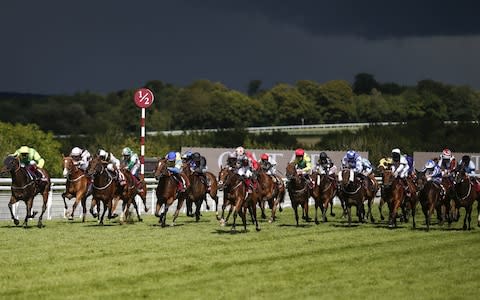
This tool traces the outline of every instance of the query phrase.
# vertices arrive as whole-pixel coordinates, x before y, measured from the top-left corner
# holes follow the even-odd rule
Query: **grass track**
[[[59,220],[45,221],[46,228],[40,229],[33,226],[27,229],[16,227],[10,222],[0,222],[0,299],[128,299],[146,298],[153,299],[344,299],[477,299],[480,288],[478,281],[480,273],[480,228],[476,227],[477,214],[475,205],[472,231],[461,231],[462,221],[454,223],[451,229],[434,225],[429,233],[424,231],[423,217],[417,212],[417,226],[421,230],[411,230],[411,224],[400,224],[400,228],[391,231],[385,224],[361,224],[348,228],[337,207],[337,218],[330,217],[328,223],[318,225],[303,222],[301,227],[295,227],[292,209],[283,210],[276,224],[261,222],[262,232],[255,232],[254,226],[249,224],[247,233],[230,234],[229,227],[220,227],[211,212],[204,213],[199,224],[182,215],[177,222],[177,226],[164,228],[157,226],[158,218],[146,216],[143,223],[120,225],[114,220],[101,227],[89,216],[86,223]]]

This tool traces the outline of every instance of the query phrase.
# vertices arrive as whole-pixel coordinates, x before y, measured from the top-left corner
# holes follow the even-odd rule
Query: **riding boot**
[[[253,191],[253,183],[251,179],[249,178],[245,178],[245,183],[247,187],[248,190],[247,191],[248,193],[252,193]]]
[[[179,174],[175,174],[175,176],[178,182],[178,188],[179,192],[185,192],[185,184],[184,184],[182,176]]]

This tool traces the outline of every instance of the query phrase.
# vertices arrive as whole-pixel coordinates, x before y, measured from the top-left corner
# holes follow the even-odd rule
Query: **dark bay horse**
[[[37,213],[36,211],[32,211],[34,197],[40,193],[43,199],[42,211],[39,217],[37,227],[42,228],[43,226],[42,219],[47,206],[48,198],[51,187],[50,178],[48,172],[44,169],[38,169],[44,176],[48,180],[44,181],[37,181],[33,180],[26,167],[21,167],[19,159],[13,156],[7,156],[4,161],[4,165],[0,171],[0,174],[10,173],[12,181],[11,186],[11,196],[8,205],[14,225],[19,225],[19,220],[14,215],[12,209],[12,205],[21,200],[25,202],[26,208],[26,214],[23,225],[26,229],[28,226],[28,218],[34,218]]]
[[[464,207],[466,212],[464,219],[463,226],[463,230],[471,230],[471,215],[474,201],[477,200],[478,195],[477,192],[473,187],[473,185],[470,179],[463,169],[456,172],[453,189],[455,196],[451,204],[452,205],[450,213],[449,225],[451,225],[452,220],[456,220],[459,218],[454,214],[457,214],[459,208]],[[467,224],[467,219],[468,221],[468,227]]]
[[[123,173],[125,180],[125,185],[118,185],[118,191],[119,197],[115,197],[113,201],[112,210],[113,216],[117,216],[114,213],[117,207],[120,200],[122,200],[122,212],[120,216],[120,222],[124,223],[128,220],[130,212],[129,208],[132,204],[137,214],[138,221],[142,222],[143,220],[140,215],[138,208],[137,202],[135,200],[136,195],[140,195],[142,199],[144,204],[145,212],[149,211],[146,205],[146,185],[143,181],[143,192],[141,193],[138,192],[138,187],[139,183],[137,181],[128,169],[123,168],[118,171]]]
[[[189,167],[185,168],[184,166],[183,170],[188,177],[190,182],[190,186],[187,191],[186,200],[187,212],[187,216],[195,216],[195,220],[198,222],[200,218],[201,213],[200,212],[201,206],[204,201],[207,202],[206,198],[207,196],[207,180],[206,175],[200,174],[193,172]],[[195,204],[195,213],[192,213],[192,204]]]
[[[320,207],[322,214],[322,222],[327,222],[327,217],[326,217],[329,205],[333,205],[333,199],[336,195],[337,191],[335,179],[326,174],[321,174],[317,172],[312,172],[312,179],[315,183],[311,193],[312,198],[315,200],[315,223],[319,225],[318,216],[318,208]]]
[[[367,176],[366,175],[364,179],[365,197],[365,201],[367,201],[368,209],[366,216],[366,220],[367,219],[369,218],[372,223],[376,223],[372,213],[372,208],[374,201],[374,200],[379,189],[379,185],[373,173],[372,173]]]
[[[425,218],[427,229],[425,230],[429,231],[431,223],[431,219],[433,214],[437,207],[441,205],[442,195],[442,188],[439,183],[435,183],[432,179],[427,181],[427,179],[424,172],[418,172],[416,180],[417,184],[418,194],[418,198],[422,208]],[[413,227],[415,228],[416,224],[415,223],[414,214],[413,217]]]
[[[275,222],[276,218],[276,211],[279,206],[285,195],[285,188],[281,179],[275,178],[264,171],[265,170],[260,169],[257,174],[258,176],[258,182],[260,193],[259,201],[261,211],[261,215],[262,219],[266,219],[265,208],[265,204],[266,202],[271,210],[271,216],[269,219],[269,223]]]
[[[307,181],[304,176],[298,174],[294,162],[290,162],[286,168],[287,188],[295,215],[296,225],[299,226],[298,206],[300,205],[302,207],[303,213],[307,222],[310,221],[308,214],[310,191]]]
[[[351,209],[352,205],[356,207],[356,212],[360,223],[364,221],[365,214],[364,207],[363,203],[365,198],[365,188],[363,184],[360,180],[356,178],[352,181],[350,181],[350,169],[346,168],[341,171],[342,173],[342,180],[339,184],[339,197],[347,214],[348,220],[348,226],[351,226],[352,218]]]
[[[217,180],[215,176],[212,172],[207,171],[205,174],[208,179],[210,183],[210,186],[208,191],[207,192],[215,203],[215,209],[217,218],[218,220],[218,194],[217,196],[218,190],[218,184]],[[207,209],[210,209],[207,202],[206,200],[206,205]]]
[[[103,211],[101,217],[99,214],[99,224],[103,225],[105,214],[108,209],[108,219],[114,218],[112,207],[113,199],[119,197],[120,197],[120,187],[119,183],[110,172],[100,157],[96,156],[90,161],[87,171],[87,175],[93,179],[92,201],[90,211],[95,216],[93,212],[93,207],[97,204],[97,212],[99,209],[99,202],[103,202]]]
[[[86,174],[82,169],[78,168],[73,159],[69,156],[63,158],[63,175],[66,179],[66,191],[61,195],[63,199],[64,203],[65,211],[65,216],[70,220],[74,220],[74,214],[75,210],[79,203],[81,203],[83,211],[82,222],[85,222],[86,212],[86,199],[92,192],[88,193],[88,188],[90,183],[90,179],[86,175]],[[66,198],[70,200],[70,199],[75,198],[75,202],[73,204],[72,209],[69,213]]]
[[[177,207],[175,212],[173,218],[172,224],[174,225],[184,201],[185,200],[187,191],[181,193],[178,189],[178,183],[173,174],[168,170],[167,163],[167,159],[160,159],[157,164],[154,175],[158,182],[156,190],[156,194],[157,200],[156,205],[155,216],[159,218],[159,222],[163,228],[166,226],[166,218],[168,211],[169,207],[178,199],[177,203]],[[163,206],[163,210],[160,214],[160,212]]]
[[[232,199],[228,197],[230,187],[225,183],[230,182],[229,178],[234,175],[234,171],[228,167],[222,167],[219,172],[218,179],[218,190],[224,192],[222,207],[222,211],[219,218],[217,218],[222,226],[226,224],[230,215],[233,210],[234,200],[236,199],[232,198]],[[225,219],[225,209],[229,206],[229,211]]]

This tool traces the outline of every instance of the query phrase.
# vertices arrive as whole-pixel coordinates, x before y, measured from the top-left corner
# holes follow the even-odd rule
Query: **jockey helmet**
[[[301,148],[299,148],[295,150],[295,156],[304,156],[304,150]]]
[[[132,151],[129,147],[125,147],[124,149],[123,147],[122,154],[124,156],[131,156],[132,152]]]
[[[468,164],[470,161],[470,157],[469,155],[465,155],[463,156],[462,157],[462,163]]]
[[[201,156],[199,152],[196,152],[191,155],[191,156],[194,161],[197,161],[201,159]]]
[[[98,151],[98,156],[103,159],[106,159],[107,155],[107,152],[105,150],[101,149]]]
[[[236,155],[239,156],[244,155],[245,151],[243,147],[241,146],[240,146],[236,148],[235,151]]]
[[[269,159],[269,157],[267,153],[263,153],[261,156],[261,160],[265,160],[265,161]]]
[[[392,150],[392,157],[393,161],[397,162],[400,161],[400,157],[401,153],[399,148],[396,148]]]
[[[325,160],[327,158],[327,154],[325,152],[321,152],[319,156],[321,160]]]
[[[176,152],[172,151],[168,153],[167,156],[167,160],[170,161],[175,161],[176,159]]]
[[[425,165],[425,169],[430,169],[434,168],[435,164],[436,163],[432,160],[428,160]]]
[[[235,158],[236,158],[236,152],[229,152],[228,157],[228,158],[232,158],[230,159]]]
[[[74,157],[78,157],[81,156],[82,152],[82,151],[83,150],[78,147],[74,147],[71,151],[70,156]]]
[[[346,155],[348,160],[352,160],[355,159],[356,155],[356,152],[353,150],[349,150]]]
[[[192,156],[192,152],[189,150],[187,150],[182,156],[183,159],[188,159]]]
[[[441,154],[442,159],[449,159],[453,156],[452,155],[451,151],[447,148],[442,151],[442,156]]]
[[[28,154],[29,152],[29,147],[27,146],[24,146],[20,147],[18,152],[21,154]]]

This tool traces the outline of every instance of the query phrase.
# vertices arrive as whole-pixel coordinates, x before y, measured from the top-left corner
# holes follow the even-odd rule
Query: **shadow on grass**
[[[299,224],[298,226],[295,224],[280,224],[277,226],[282,227],[290,227],[305,228],[309,228],[314,226],[311,224]]]
[[[221,235],[228,234],[232,235],[239,234],[244,234],[249,232],[248,228],[246,231],[242,228],[241,230],[233,230],[233,232],[230,228],[226,229],[228,228],[224,229],[217,229],[211,233],[213,234],[217,234]]]
[[[163,227],[162,226],[160,223],[155,223],[148,226],[154,227],[166,228],[172,228],[184,226],[185,224],[182,223],[173,225],[172,224],[168,224],[168,223]]]

